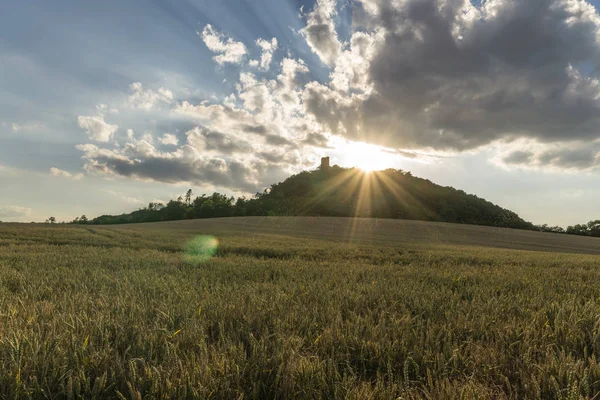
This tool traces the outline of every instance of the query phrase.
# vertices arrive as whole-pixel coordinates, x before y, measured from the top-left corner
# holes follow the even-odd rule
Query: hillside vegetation
[[[271,399],[276,398],[339,399],[567,399],[590,398],[600,392],[599,270],[597,256],[510,250],[447,244],[483,240],[518,244],[533,240],[566,240],[568,245],[595,250],[596,239],[463,225],[367,219],[323,218],[228,218],[108,227],[62,225],[0,224],[0,399],[81,399]],[[199,235],[216,235],[220,244],[213,258],[191,265],[181,252],[187,241]]]
[[[93,219],[91,224],[102,224],[148,222],[201,218],[240,216],[310,216],[369,217],[449,222],[526,229],[535,229],[534,225],[521,219],[517,214],[478,197],[450,187],[444,187],[400,170],[389,169],[384,171],[365,173],[357,169],[346,169],[335,166],[326,169],[300,173],[272,186],[263,193],[259,193],[252,199],[228,197],[218,193],[193,198],[191,191],[184,197],[169,202],[165,205],[152,203],[146,208],[119,216],[104,216]]]

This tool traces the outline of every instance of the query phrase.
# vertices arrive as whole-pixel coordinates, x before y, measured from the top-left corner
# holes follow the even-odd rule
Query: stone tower
[[[320,168],[321,170],[325,170],[329,168],[330,166],[330,158],[328,157],[322,157],[321,159],[321,163]]]

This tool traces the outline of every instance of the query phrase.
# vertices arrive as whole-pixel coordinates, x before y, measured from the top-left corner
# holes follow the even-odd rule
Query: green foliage
[[[236,200],[221,194],[203,195],[193,200],[191,188],[184,197],[170,201],[164,208],[150,202],[149,207],[131,213],[118,216],[103,216],[93,219],[91,224],[114,224],[239,216],[322,216],[369,217],[437,221],[527,229],[536,229],[532,224],[523,220],[516,214],[475,196],[453,188],[439,186],[427,180],[412,176],[409,172],[391,169],[366,174],[356,169],[346,169],[335,166],[326,169],[300,173],[272,186],[263,193],[257,193],[253,199],[240,198]]]
[[[3,224],[0,228],[0,397],[15,399],[76,398],[88,399],[319,398],[380,399],[396,398],[469,399],[566,399],[591,398],[600,392],[600,295],[600,273],[596,256],[438,245],[435,236],[425,243],[408,242],[391,225],[381,235],[389,240],[348,241],[338,232],[316,237],[268,233],[281,224],[276,217],[256,226],[251,219],[213,220],[113,227]],[[221,243],[215,257],[197,266],[191,266],[182,259],[182,246],[198,233],[216,235]],[[298,232],[312,232],[313,218],[294,221]],[[362,233],[370,229],[372,220],[356,220],[356,231]],[[483,228],[460,227],[456,234],[471,228],[475,239]],[[531,233],[508,231],[517,236]]]
[[[600,220],[594,220],[584,224],[578,224],[574,226],[569,226],[566,231],[566,233],[571,234],[585,236],[600,237]]]

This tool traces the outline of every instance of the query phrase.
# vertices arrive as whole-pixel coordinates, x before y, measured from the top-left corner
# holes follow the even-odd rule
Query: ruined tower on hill
[[[322,157],[321,159],[321,163],[320,168],[321,170],[325,170],[329,169],[330,165],[330,158],[328,157]]]

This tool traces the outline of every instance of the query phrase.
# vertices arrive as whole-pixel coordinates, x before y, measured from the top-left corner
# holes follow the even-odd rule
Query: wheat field
[[[493,228],[403,221],[321,218],[238,218],[106,227],[58,225],[0,224],[0,399],[271,399],[280,398],[421,399],[567,399],[594,398],[600,391],[600,239]],[[201,259],[188,257],[190,239],[210,235],[219,241],[213,252]]]

